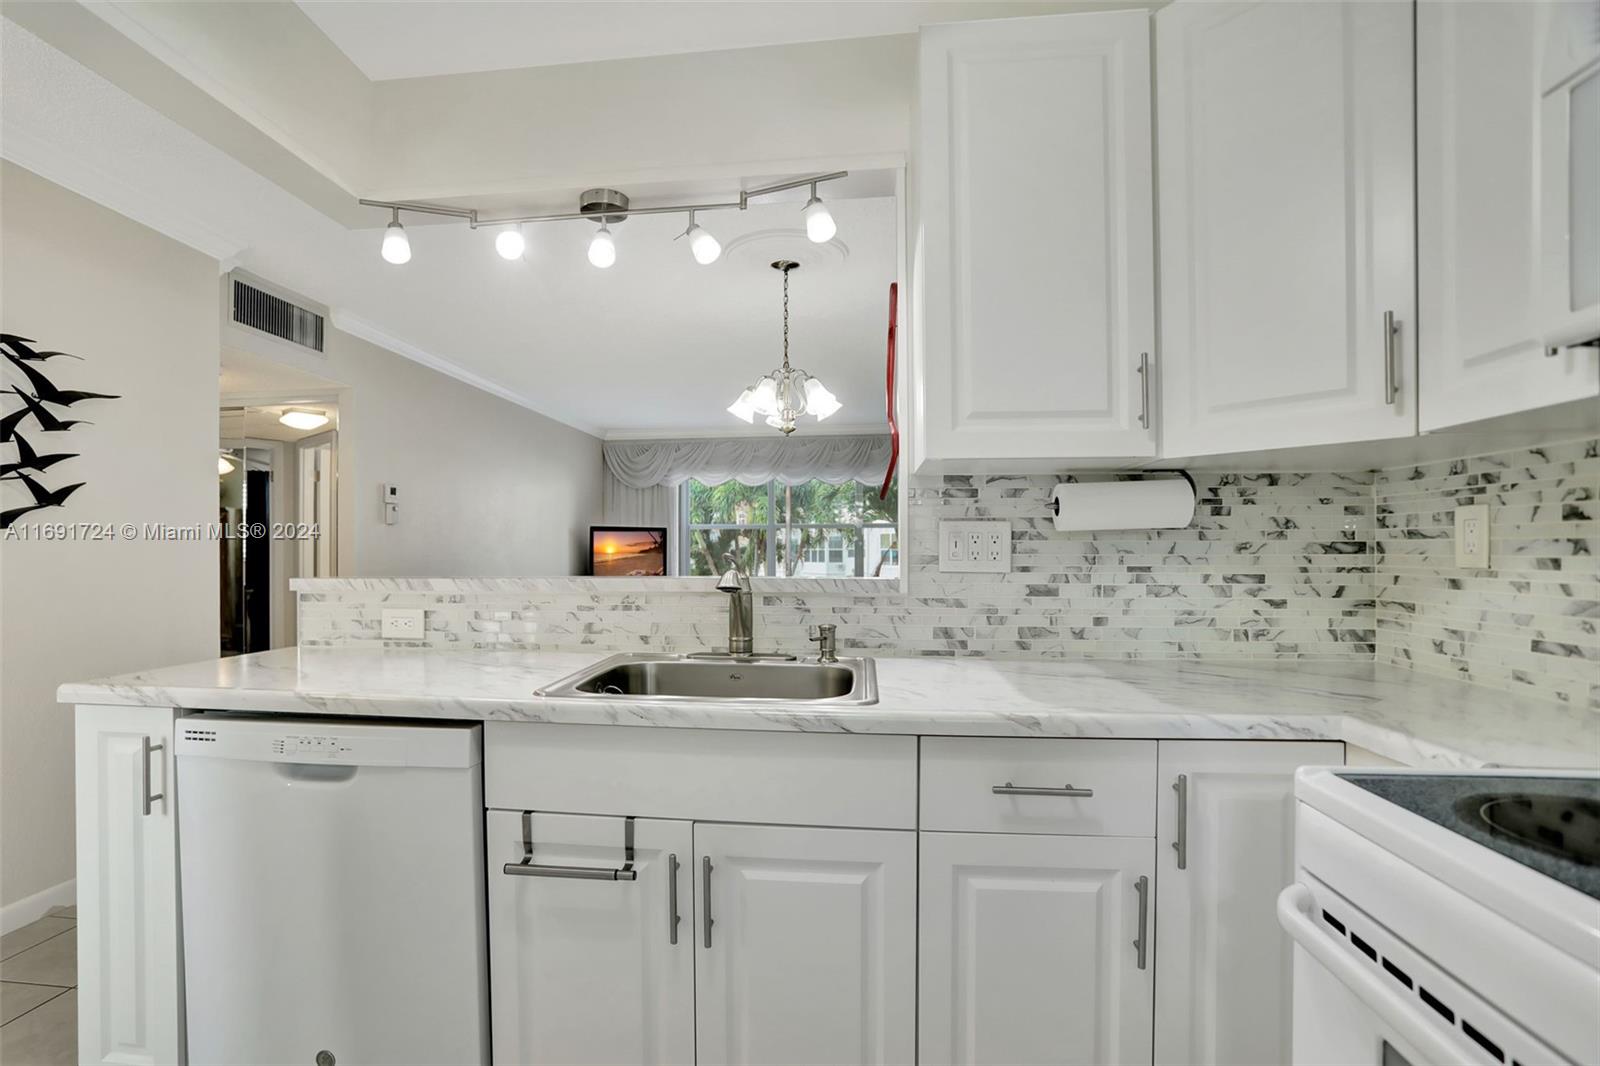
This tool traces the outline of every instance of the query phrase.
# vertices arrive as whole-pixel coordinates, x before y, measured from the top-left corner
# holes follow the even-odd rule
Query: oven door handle
[[[1311,889],[1295,881],[1282,890],[1277,901],[1277,912],[1280,924],[1296,943],[1321,964],[1429,1063],[1442,1065],[1467,1061],[1465,1053],[1421,1014],[1417,1003],[1403,996],[1371,967],[1337,945],[1332,937],[1318,926],[1312,917],[1315,902]]]

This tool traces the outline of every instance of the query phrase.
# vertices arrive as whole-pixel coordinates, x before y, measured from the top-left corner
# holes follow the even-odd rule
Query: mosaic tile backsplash
[[[910,595],[883,581],[757,581],[757,646],[805,652],[807,626],[822,621],[838,625],[841,649],[882,654],[1034,657],[1371,659],[1375,646],[1372,476],[1368,474],[1202,474],[1196,521],[1189,530],[1083,534],[1054,531],[1045,508],[1056,477],[978,476],[922,480],[909,487],[909,538],[901,555],[910,569]],[[377,579],[305,583],[300,598],[300,639],[304,645],[379,644],[382,607],[426,607],[429,643],[445,647],[509,646],[554,650],[700,650],[726,644],[725,600],[708,579],[576,579],[422,581]],[[935,558],[939,518],[1004,517],[1012,522],[1013,570],[1010,574],[939,574]]]
[[[1586,440],[1382,471],[1375,478],[1377,569],[1377,660],[1518,692],[1538,694],[1600,711],[1600,562],[1596,556],[1600,525],[1600,440]],[[1490,507],[1490,570],[1462,570],[1454,568],[1453,530],[1455,506],[1483,502]]]

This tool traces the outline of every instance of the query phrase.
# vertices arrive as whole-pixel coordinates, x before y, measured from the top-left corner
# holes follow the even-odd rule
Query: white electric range
[[[1294,940],[1293,1055],[1294,1066],[1441,1066],[1460,1063],[1519,1066],[1553,1063],[1600,1063],[1600,774],[1505,771],[1460,772],[1305,769],[1296,780],[1296,879],[1278,898],[1278,919]]]

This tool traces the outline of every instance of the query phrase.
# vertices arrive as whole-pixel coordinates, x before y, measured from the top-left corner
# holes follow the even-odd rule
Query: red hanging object
[[[900,437],[896,414],[895,394],[896,390],[896,344],[898,304],[897,295],[898,283],[891,283],[889,295],[889,320],[887,336],[886,373],[886,412],[891,431],[891,455],[879,499],[886,499],[895,474],[900,448]]]

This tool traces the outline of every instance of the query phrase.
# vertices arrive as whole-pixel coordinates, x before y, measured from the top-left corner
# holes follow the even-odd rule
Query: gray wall
[[[94,423],[57,434],[39,434],[27,418],[21,432],[38,450],[81,452],[40,479],[51,487],[85,481],[65,507],[30,513],[12,532],[36,522],[205,524],[216,519],[218,333],[215,261],[8,163],[0,167],[0,328],[85,357],[85,363],[55,359],[46,368],[61,386],[121,394],[122,400],[82,402],[71,413]],[[11,905],[58,886],[74,877],[73,715],[54,700],[60,682],[212,657],[218,642],[218,548],[214,542],[109,542],[0,540],[0,904]],[[32,498],[8,482],[3,507],[18,507]]]
[[[586,563],[582,540],[589,525],[600,521],[603,466],[600,440],[331,327],[326,331],[324,357],[296,349],[261,334],[224,324],[224,343],[339,383],[339,571],[341,576],[561,576],[581,573]],[[392,526],[383,523],[380,486],[390,481],[402,489],[400,521]]]

